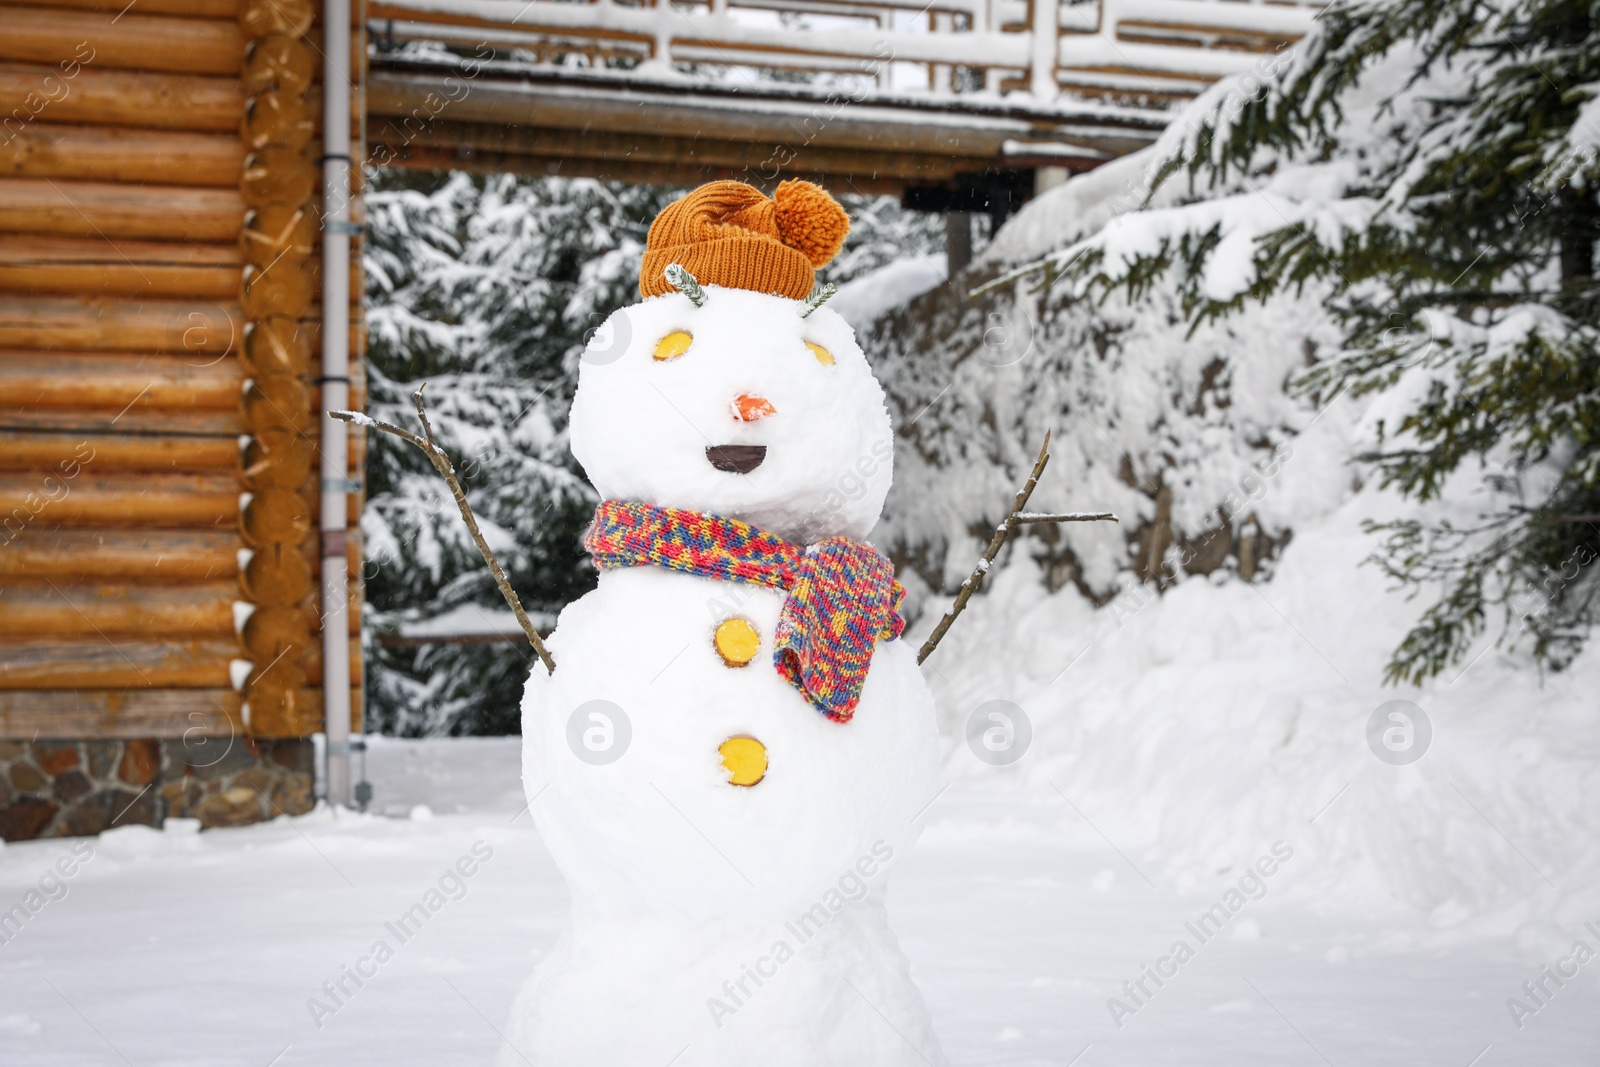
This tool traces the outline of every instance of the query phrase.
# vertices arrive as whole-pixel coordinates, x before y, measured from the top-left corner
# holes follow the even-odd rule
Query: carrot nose
[[[749,395],[740,395],[733,400],[734,415],[742,422],[752,422],[777,413],[776,409],[769,401],[762,397]]]

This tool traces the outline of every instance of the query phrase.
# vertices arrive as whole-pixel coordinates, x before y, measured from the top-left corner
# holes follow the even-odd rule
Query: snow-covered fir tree
[[[1377,448],[1359,458],[1382,482],[1421,504],[1473,481],[1474,505],[1436,519],[1406,518],[1372,527],[1383,536],[1373,561],[1429,606],[1393,656],[1389,679],[1420,681],[1461,660],[1498,612],[1507,644],[1526,634],[1539,661],[1558,668],[1570,660],[1595,619],[1600,525],[1600,302],[1593,262],[1600,221],[1594,186],[1600,175],[1600,5],[1572,0],[1348,0],[1328,8],[1307,40],[1246,76],[1223,82],[1158,144],[1148,179],[1127,194],[1150,205],[1049,258],[1047,275],[1081,293],[1135,297],[1175,283],[1188,321],[1197,325],[1287,292],[1324,293],[1342,333],[1343,349],[1296,379],[1298,390],[1323,404],[1340,392],[1382,393]]]
[[[615,308],[636,301],[638,268],[649,223],[682,190],[589,180],[374,170],[370,175],[367,269],[369,413],[399,426],[416,424],[411,394],[423,380],[436,433],[455,460],[474,512],[531,616],[547,628],[560,608],[594,583],[579,541],[596,501],[567,450],[566,418],[585,344]],[[517,732],[519,698],[533,655],[520,640],[474,643],[422,641],[430,629],[458,634],[497,620],[501,633],[517,630],[444,485],[421,452],[386,435],[370,433],[365,514],[367,713],[368,728],[398,734]],[[930,254],[943,243],[940,219],[903,211],[893,199],[845,198],[856,223],[847,248],[824,279],[841,283],[907,254]]]
[[[531,614],[546,619],[592,583],[592,573],[581,561],[577,542],[595,501],[566,449],[565,424],[578,362],[588,333],[631,296],[646,228],[671,191],[579,180],[374,172],[368,203],[371,237],[368,255],[370,413],[403,426],[416,422],[409,394],[424,380],[436,432],[456,462],[479,522]],[[369,436],[368,505],[365,513],[369,722],[386,733],[515,732],[517,702],[532,654],[519,642],[390,644],[408,621],[436,619],[478,604],[493,617],[508,613],[444,485],[420,452],[383,434]]]

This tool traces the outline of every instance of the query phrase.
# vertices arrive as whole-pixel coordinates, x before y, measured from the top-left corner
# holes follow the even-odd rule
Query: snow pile
[[[1560,674],[1542,678],[1523,649],[1484,642],[1462,665],[1420,688],[1384,687],[1384,664],[1422,607],[1395,595],[1364,561],[1379,545],[1361,524],[1421,510],[1369,487],[1353,458],[1374,442],[1376,419],[1397,409],[1403,390],[1369,399],[1292,396],[1285,386],[1300,370],[1337,350],[1338,334],[1314,289],[1190,329],[1184,296],[1228,300],[1239,292],[1253,235],[1281,225],[1285,210],[1312,226],[1339,225],[1320,205],[1335,184],[1312,168],[1278,174],[1269,189],[1224,195],[1215,206],[1222,240],[1241,254],[1219,254],[1205,279],[1156,278],[1135,301],[1120,291],[1092,304],[1021,281],[972,300],[938,289],[876,319],[863,341],[888,386],[901,440],[893,493],[874,540],[897,553],[926,634],[1002,516],[1048,429],[1053,459],[1029,507],[1040,510],[1115,510],[1123,523],[1072,525],[1014,541],[930,664],[955,767],[967,774],[1013,773],[1034,786],[1058,788],[1111,841],[1182,886],[1228,874],[1281,837],[1325,871],[1314,893],[1320,906],[1420,908],[1436,928],[1504,932],[1535,920],[1574,925],[1593,907],[1600,806],[1600,726],[1591,710],[1600,667],[1591,654]],[[1118,260],[1159,247],[1165,205],[1187,194],[1176,181],[1142,213],[1151,159],[1132,157],[1053,189],[1004,227],[978,265],[991,278],[1053,253],[1089,247]],[[1021,764],[1000,773],[972,758],[963,739],[975,709],[994,699],[1016,702],[1033,722],[1032,748]],[[1420,761],[1399,767],[1380,755],[1394,700],[1420,707],[1433,734]],[[1428,507],[1460,517],[1479,511],[1475,471]]]
[[[1189,579],[1163,596],[1137,586],[1098,610],[1072,590],[1051,595],[1031,561],[1002,570],[929,662],[957,774],[995,774],[968,754],[961,740],[974,709],[997,698],[1018,704],[1033,722],[1033,746],[1015,772],[1041,788],[1057,785],[1098,828],[1144,866],[1187,884],[1237,871],[1260,848],[1282,837],[1322,868],[1314,894],[1326,907],[1362,909],[1387,902],[1427,912],[1439,928],[1477,917],[1479,929],[1503,934],[1535,918],[1575,924],[1595,908],[1596,858],[1592,843],[1600,830],[1600,737],[1592,709],[1600,668],[1593,655],[1542,681],[1525,657],[1488,648],[1468,667],[1418,689],[1382,687],[1382,667],[1416,611],[1361,562],[1373,546],[1360,521],[1396,511],[1393,497],[1370,490],[1352,496],[1328,518],[1303,524],[1267,583]],[[1386,765],[1368,744],[1369,721],[1380,706],[1398,699],[1415,703],[1431,723],[1431,745],[1412,766]]]
[[[1148,173],[1157,151],[1156,145],[1106,163],[1053,188],[1025,205],[1014,220],[1001,228],[989,246],[974,260],[974,267],[1005,266],[1034,261],[1061,250],[1062,246],[1094,233],[1139,204],[1148,189]]]
[[[1325,512],[1339,501],[1349,479],[1338,458],[1316,460],[1332,467],[1286,479],[1280,469],[1296,435],[1319,420],[1317,409],[1284,393],[1287,378],[1304,367],[1308,354],[1331,343],[1335,334],[1311,294],[1187,333],[1176,297],[1159,289],[1135,305],[1117,294],[1095,307],[1074,303],[1058,290],[1036,295],[1019,284],[1004,294],[972,301],[939,289],[871,323],[863,340],[889,390],[900,438],[895,485],[875,539],[909,566],[914,608],[926,587],[950,588],[969,572],[978,545],[1000,519],[1049,430],[1053,460],[1030,505],[1045,511],[1113,510],[1122,524],[1075,524],[1028,539],[1026,553],[1040,556],[1053,589],[1072,584],[1099,602],[1114,594],[1133,557],[1147,576],[1159,570],[1169,543],[1198,545],[1191,568],[1255,571],[1264,552],[1246,545],[1281,541],[1294,514]]]
[[[946,277],[945,256],[941,255],[915,256],[896,260],[842,285],[828,305],[855,328],[860,330],[890,310],[942,284]]]

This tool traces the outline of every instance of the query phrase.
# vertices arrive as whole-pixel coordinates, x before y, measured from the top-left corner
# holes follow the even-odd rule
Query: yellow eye
[[[689,348],[692,342],[692,335],[684,331],[674,331],[661,339],[655,348],[653,358],[659,362],[676,358],[684,354]]]
[[[835,361],[834,357],[828,350],[821,346],[810,342],[806,342],[806,346],[821,364],[826,365],[834,365]]]

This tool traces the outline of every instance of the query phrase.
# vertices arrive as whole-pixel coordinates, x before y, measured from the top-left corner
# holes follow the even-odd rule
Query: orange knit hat
[[[639,290],[647,297],[674,291],[663,275],[668,265],[679,264],[703,284],[746,289],[801,300],[810,295],[815,283],[814,270],[834,258],[849,230],[849,219],[837,201],[819,186],[801,179],[782,182],[770,199],[748,183],[721,180],[701,186],[666,207],[650,227],[641,270]]]

